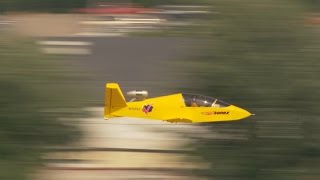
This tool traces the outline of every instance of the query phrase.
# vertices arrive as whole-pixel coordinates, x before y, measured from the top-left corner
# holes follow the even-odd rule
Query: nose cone
[[[233,115],[235,119],[243,119],[248,117],[250,116],[255,114],[252,114],[246,110],[236,106],[233,106]]]
[[[244,118],[246,118],[252,115],[251,113],[244,109],[240,108],[239,107],[239,111],[238,109],[240,115]]]

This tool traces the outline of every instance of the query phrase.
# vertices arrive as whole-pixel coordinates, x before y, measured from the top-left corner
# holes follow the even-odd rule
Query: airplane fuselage
[[[195,107],[186,105],[186,100],[182,93],[176,94],[147,99],[139,101],[127,102],[127,107],[119,107],[113,106],[109,107],[110,109],[110,116],[117,117],[127,116],[130,117],[150,119],[158,120],[162,120],[172,122],[188,122],[192,123],[201,122],[209,122],[228,121],[239,120],[247,117],[251,115],[248,111],[233,105],[229,105],[221,107],[208,106],[199,106]]]

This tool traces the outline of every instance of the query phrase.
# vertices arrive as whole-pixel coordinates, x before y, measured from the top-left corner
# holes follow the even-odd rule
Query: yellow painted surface
[[[104,105],[105,111],[104,117],[107,119],[114,117],[128,117],[143,118],[151,120],[161,120],[171,122],[187,122],[191,123],[210,122],[229,121],[240,120],[250,116],[252,114],[246,110],[236,106],[231,105],[224,107],[187,107],[185,104],[184,99],[181,93],[170,95],[153,98],[149,98],[144,100],[133,102],[126,102],[121,91],[120,87],[115,83],[109,83],[106,85],[105,106]]]

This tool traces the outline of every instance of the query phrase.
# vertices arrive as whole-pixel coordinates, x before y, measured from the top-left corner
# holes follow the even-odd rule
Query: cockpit
[[[230,106],[229,104],[215,98],[210,97],[201,95],[193,94],[182,94],[182,95],[184,99],[185,105],[188,107],[225,107]]]

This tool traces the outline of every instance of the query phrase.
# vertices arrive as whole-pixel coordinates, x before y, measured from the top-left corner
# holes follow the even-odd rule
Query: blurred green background
[[[241,105],[257,115],[248,120],[230,124],[210,124],[213,133],[225,135],[226,139],[211,139],[209,134],[207,138],[199,139],[196,144],[199,148],[196,153],[203,157],[211,163],[211,169],[202,173],[215,179],[319,179],[319,147],[320,138],[319,129],[319,79],[320,75],[319,66],[319,27],[308,25],[306,19],[311,11],[306,1],[285,1],[271,0],[262,2],[250,0],[242,1],[222,1],[216,0],[210,4],[218,13],[201,26],[194,33],[206,38],[206,45],[198,48],[198,54],[184,64],[189,71],[186,76],[192,80],[189,87],[201,84],[200,89],[199,87],[188,89],[221,98],[228,102]]]
[[[20,36],[6,32],[1,31],[0,40],[0,70],[1,74],[0,79],[1,102],[0,151],[0,179],[24,179],[26,174],[30,173],[30,169],[41,164],[40,155],[45,152],[47,147],[69,143],[78,138],[81,134],[79,130],[69,122],[60,118],[67,118],[84,117],[85,115],[81,109],[85,104],[81,96],[81,89],[80,76],[74,68],[71,73],[71,66],[65,63],[59,63],[55,57],[43,55],[30,38]]]
[[[202,40],[202,44],[194,48],[194,55],[187,59],[182,59],[177,68],[184,79],[189,79],[189,83],[179,89],[210,95],[245,108],[257,115],[247,120],[231,123],[204,124],[211,128],[213,134],[223,134],[225,138],[215,139],[210,136],[197,139],[195,144],[189,145],[198,148],[194,153],[210,163],[210,169],[194,172],[212,179],[320,179],[320,126],[319,118],[320,96],[319,27],[306,23],[310,13],[318,13],[320,2],[313,0],[271,0],[263,1],[245,0],[241,1],[233,0],[201,0],[195,3],[207,6],[216,13],[209,13],[207,18],[191,28],[179,29],[179,36],[185,36]],[[55,145],[67,143],[80,136],[80,132],[69,124],[62,123],[58,118],[79,117],[85,115],[78,111],[87,102],[82,97],[81,86],[85,77],[68,65],[40,53],[31,39],[1,31],[0,40],[1,122],[0,133],[1,145],[0,179],[23,179],[31,167],[40,165],[41,161],[40,156],[48,145]],[[94,1],[76,0],[69,1],[35,0],[5,0],[0,2],[0,12],[26,11],[68,12],[71,8],[84,7]],[[194,1],[148,1],[122,1],[125,2],[139,3],[149,6],[164,4],[195,4]],[[171,31],[165,31],[167,36]],[[178,33],[172,29],[172,33]]]

